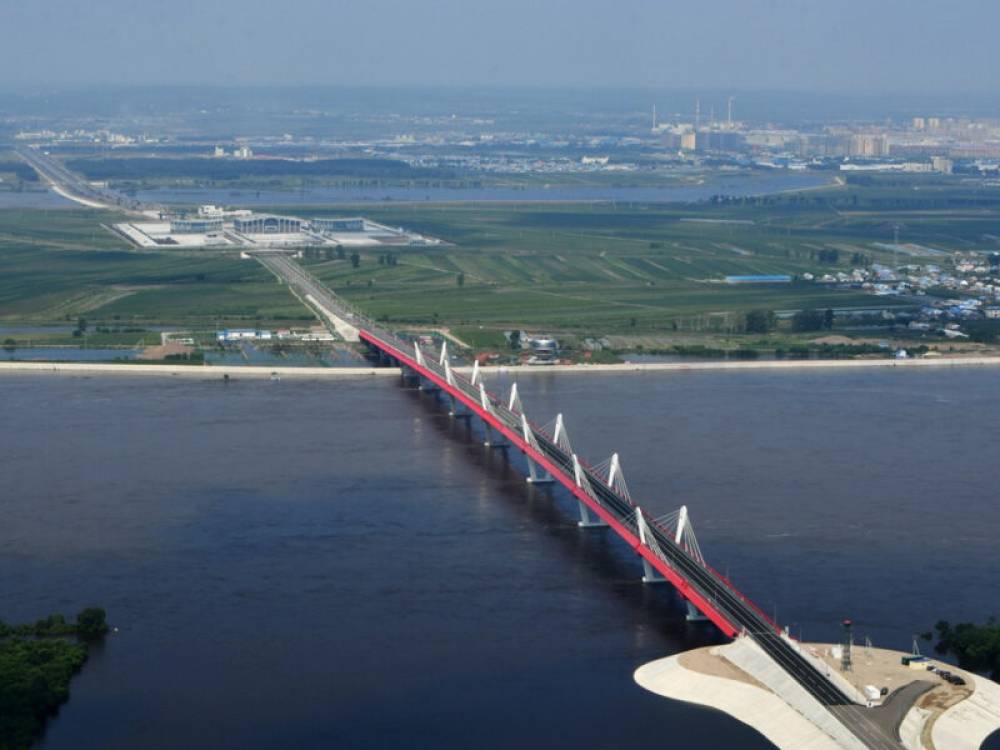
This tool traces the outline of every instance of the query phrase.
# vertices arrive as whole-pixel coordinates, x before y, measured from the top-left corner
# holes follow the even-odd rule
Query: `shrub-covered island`
[[[78,615],[75,622],[68,622],[61,614],[53,614],[32,624],[9,625],[0,620],[0,750],[24,750],[41,736],[45,723],[69,697],[69,684],[73,675],[78,672],[87,659],[89,644],[108,633],[104,609],[88,607]]]

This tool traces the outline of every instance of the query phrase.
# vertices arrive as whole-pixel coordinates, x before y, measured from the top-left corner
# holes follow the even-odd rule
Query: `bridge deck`
[[[901,743],[874,723],[857,704],[824,674],[778,626],[723,576],[709,566],[683,541],[676,543],[674,530],[661,525],[642,511],[626,493],[620,493],[611,483],[562,447],[558,438],[535,425],[461,374],[430,357],[417,346],[388,333],[345,306],[330,291],[329,302],[337,313],[357,326],[360,339],[376,351],[434,384],[500,434],[546,471],[603,522],[725,634],[731,638],[743,633],[756,641],[766,654],[853,733],[863,746],[877,750],[899,750]],[[293,274],[282,266],[270,269],[287,282],[301,288],[300,267]],[[581,481],[575,479],[579,469]]]

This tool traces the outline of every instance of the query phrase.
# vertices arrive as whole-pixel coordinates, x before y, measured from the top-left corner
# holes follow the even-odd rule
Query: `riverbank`
[[[715,708],[758,730],[781,750],[805,747],[823,749],[864,747],[833,716],[780,670],[776,669],[748,639],[741,638],[729,644],[692,650],[651,662],[638,668],[633,677],[641,687],[663,697]],[[861,726],[863,734],[897,736],[906,750],[977,750],[985,739],[1000,726],[1000,684],[949,665],[942,665],[966,681],[957,687],[922,668],[917,672],[901,663],[902,652],[866,647],[856,660],[853,673],[839,673],[839,657],[833,644],[802,644],[802,653],[851,695],[867,684],[886,689],[888,693],[855,710],[853,724]],[[864,711],[864,722],[858,720],[857,710]]]
[[[644,363],[531,366],[486,366],[479,369],[485,374],[599,373],[771,370],[816,370],[870,368],[932,368],[1000,366],[1000,357],[945,357],[912,359],[796,360]],[[290,378],[313,379],[398,375],[398,369],[387,367],[281,367],[151,364],[52,362],[0,362],[0,374],[47,373],[64,373],[94,375],[120,374],[191,377]],[[455,369],[465,373],[471,369],[463,367]]]
[[[316,379],[399,375],[398,368],[372,367],[295,367],[223,366],[148,364],[40,362],[0,362],[0,374],[70,374],[92,376],[123,375],[147,375],[159,377],[224,378],[274,379],[279,378]]]
[[[1000,357],[976,357],[953,357],[898,359],[893,358],[828,360],[772,360],[706,361],[651,363],[594,364],[580,365],[518,366],[513,367],[489,366],[480,369],[484,373],[513,371],[522,372],[650,372],[655,371],[732,370],[814,369],[879,367],[886,368],[984,366],[1000,366]]]

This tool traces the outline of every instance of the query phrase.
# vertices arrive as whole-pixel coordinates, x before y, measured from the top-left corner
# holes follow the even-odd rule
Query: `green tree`
[[[355,250],[350,257],[350,260],[353,268],[358,268],[360,264],[361,259],[359,254]]]
[[[346,257],[345,249],[339,243],[336,247],[336,255],[337,259],[344,260]]]
[[[106,613],[103,608],[95,607],[83,609],[77,616],[77,632],[80,637],[88,640],[98,638],[106,634],[109,628],[106,622]]]
[[[835,315],[834,310],[827,308],[824,314],[824,326],[827,330],[831,330],[833,328]]]
[[[88,325],[88,321],[82,317],[78,319],[77,328],[81,333],[86,332]]]
[[[792,323],[793,330],[799,332],[808,332],[821,330],[824,326],[824,314],[817,310],[800,310],[793,316]]]
[[[456,275],[456,282],[459,287],[464,286],[465,280],[465,274],[461,272]]]
[[[9,353],[13,353],[16,349],[17,343],[15,339],[11,338],[4,339],[3,348]]]
[[[14,637],[0,641],[0,748],[14,750],[28,749],[42,734],[45,722],[68,697],[70,680],[87,659],[87,650],[85,646],[60,638],[23,639]]]
[[[776,317],[773,311],[763,310],[753,310],[746,313],[745,320],[745,329],[747,333],[767,333],[773,330],[776,325]]]
[[[990,618],[985,625],[980,626],[970,623],[960,623],[953,626],[945,621],[940,621],[934,626],[939,639],[934,648],[938,653],[945,654],[950,653],[956,655],[960,667],[975,672],[989,673],[990,678],[994,680],[1000,679],[1000,625],[995,618]]]

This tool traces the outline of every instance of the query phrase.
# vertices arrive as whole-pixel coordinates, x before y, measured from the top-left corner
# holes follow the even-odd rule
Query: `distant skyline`
[[[986,0],[841,0],[718,0],[714,2],[555,0],[451,0],[339,2],[335,0],[210,0],[106,0],[90,5],[68,0],[5,0],[0,6],[0,25],[5,31],[0,51],[0,89],[52,86],[207,84],[237,85],[612,86],[797,89],[865,93],[894,92],[946,93],[986,91],[1000,85],[1000,66],[994,65],[994,34],[1000,23],[1000,4]]]

